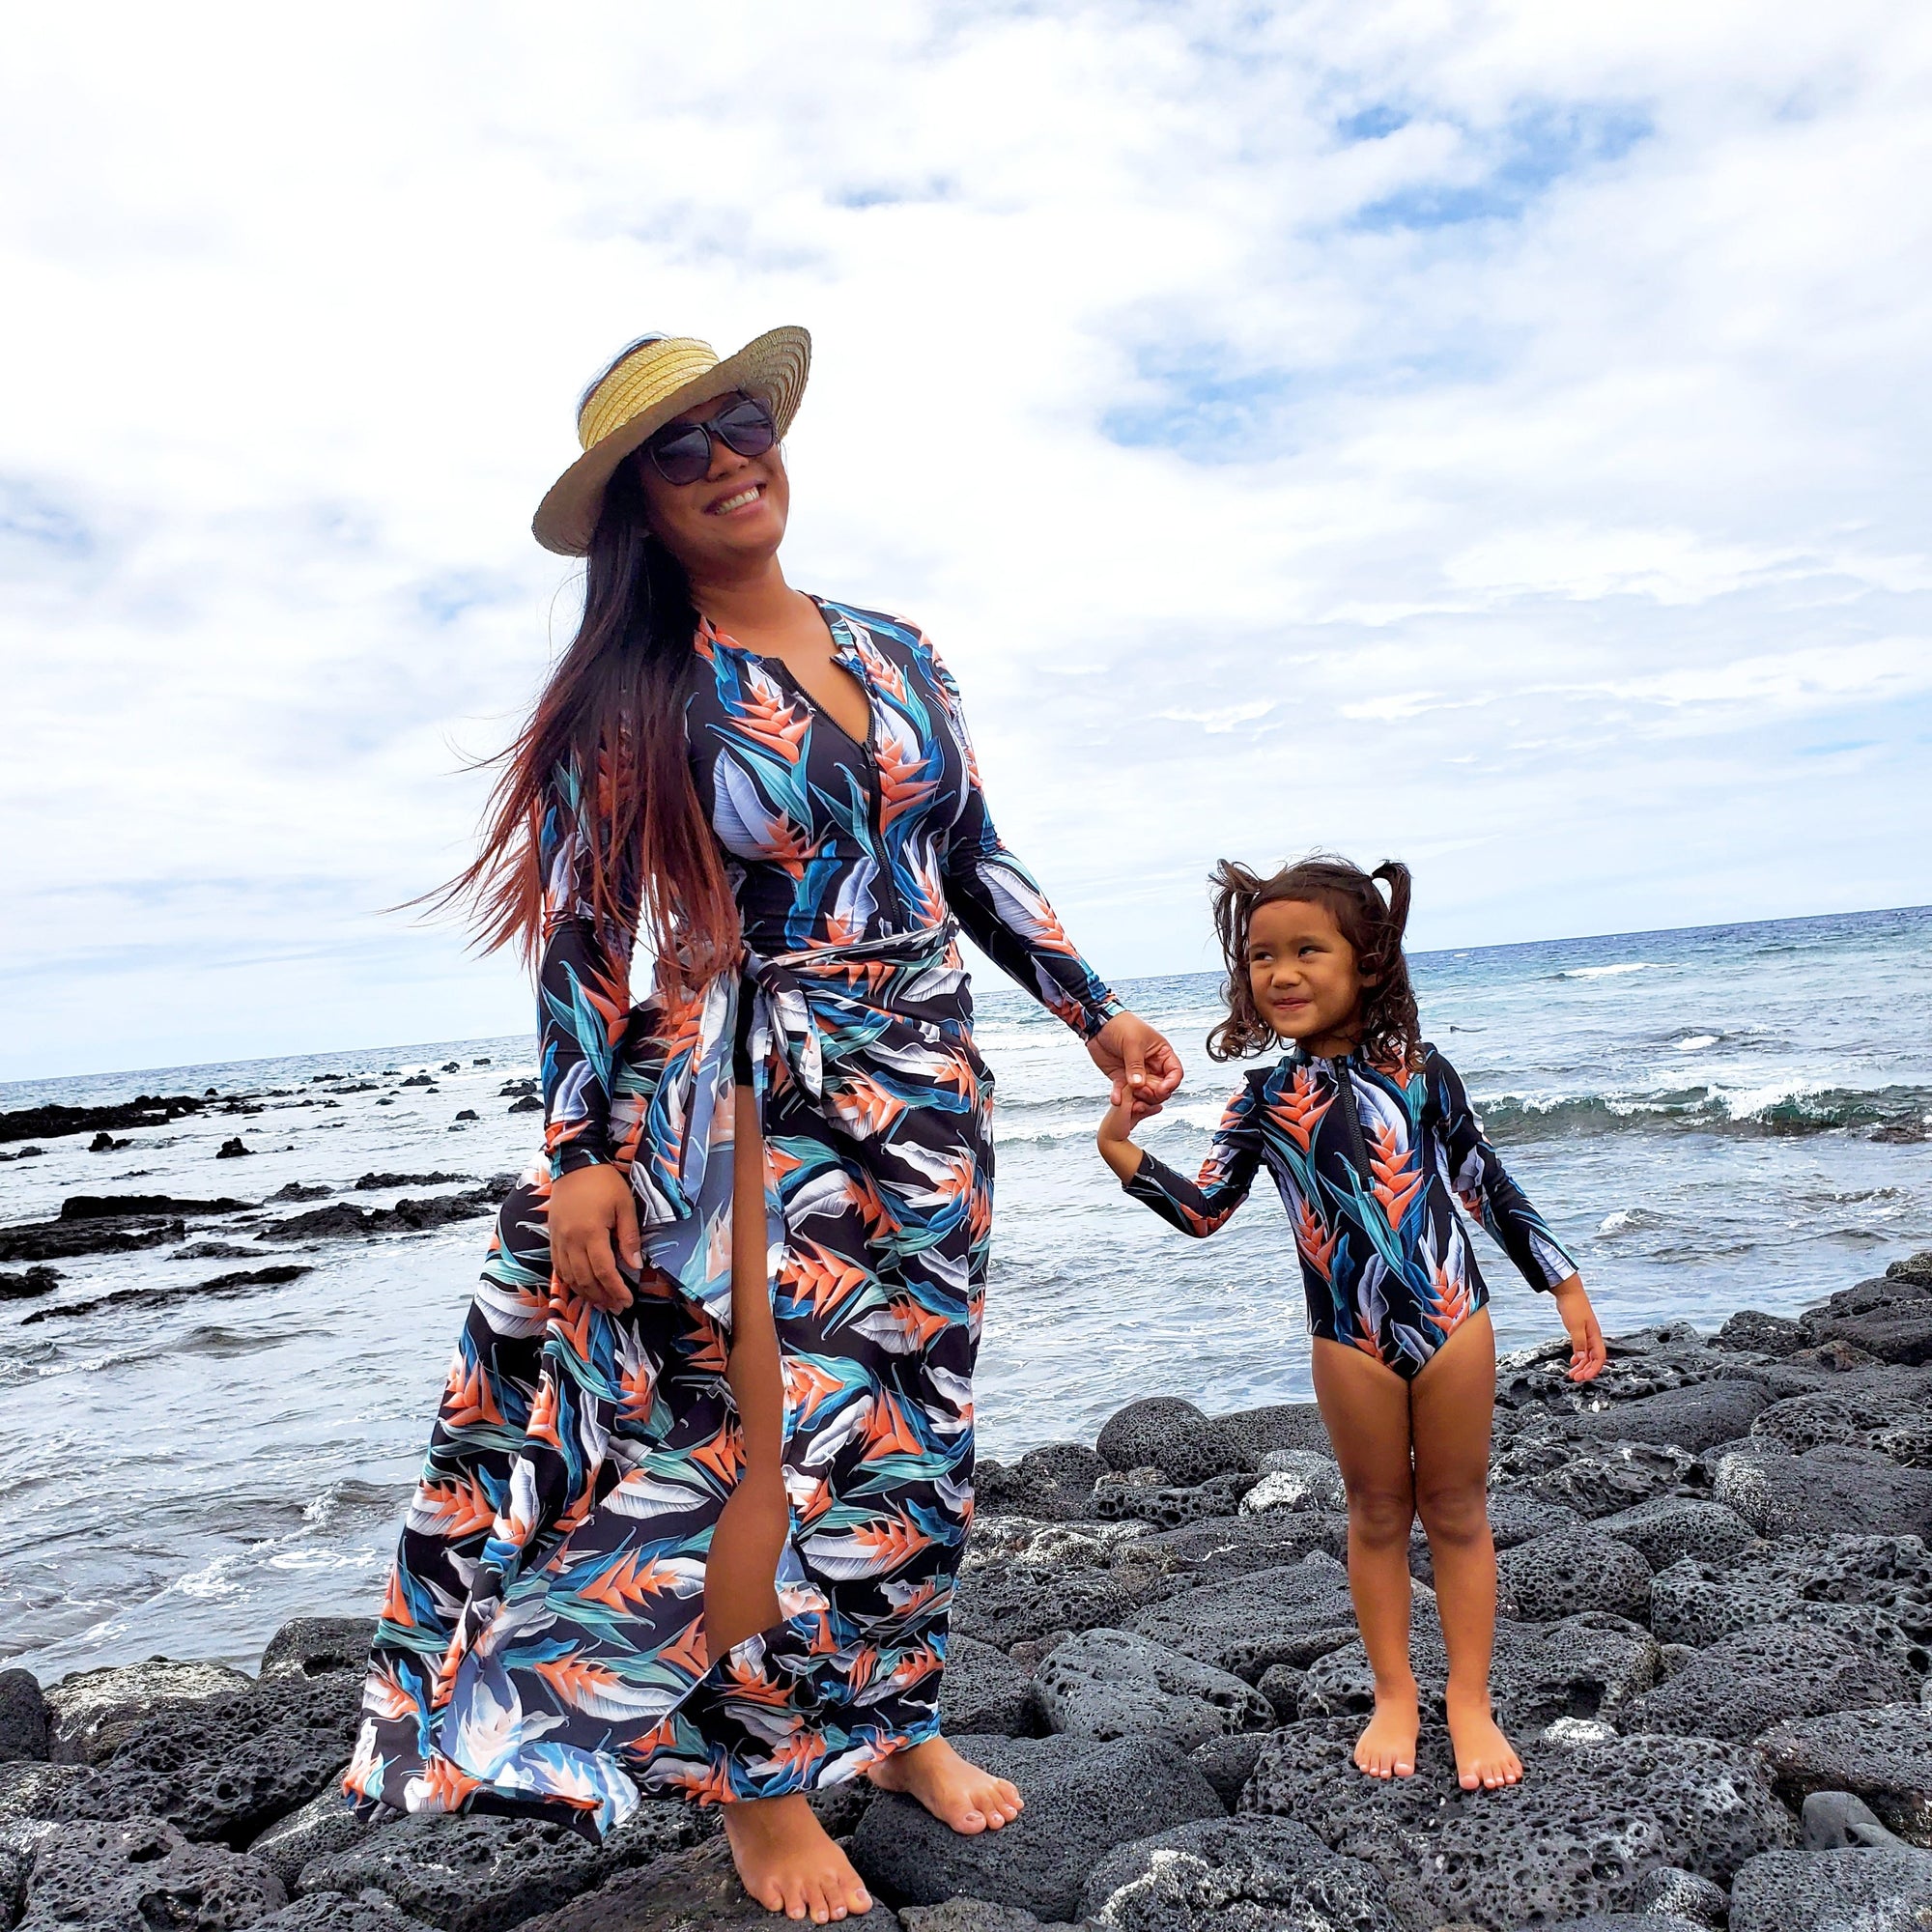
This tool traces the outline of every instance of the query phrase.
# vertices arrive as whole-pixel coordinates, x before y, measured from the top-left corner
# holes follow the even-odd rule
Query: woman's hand
[[[1086,1044],[1091,1057],[1110,1081],[1112,1105],[1123,1108],[1135,1122],[1158,1110],[1179,1086],[1183,1071],[1179,1057],[1162,1035],[1134,1013],[1116,1014]]]
[[[642,1255],[635,1200],[630,1184],[616,1166],[604,1164],[579,1168],[553,1182],[549,1197],[548,1221],[554,1269],[571,1291],[608,1313],[618,1313],[630,1305],[633,1292],[618,1272],[617,1258],[634,1273],[641,1267]]]
[[[1603,1332],[1579,1275],[1575,1273],[1552,1289],[1559,1314],[1572,1344],[1573,1351],[1568,1378],[1577,1383],[1594,1379],[1606,1364],[1606,1348]]]

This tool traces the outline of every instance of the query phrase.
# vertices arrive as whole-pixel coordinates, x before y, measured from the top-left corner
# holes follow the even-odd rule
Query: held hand
[[[632,1301],[632,1291],[619,1274],[617,1257],[634,1272],[641,1266],[642,1255],[634,1195],[628,1181],[615,1166],[604,1164],[578,1169],[554,1181],[549,1198],[548,1217],[554,1268],[570,1290],[608,1313],[622,1312]]]
[[[1162,1035],[1134,1013],[1120,1013],[1113,1018],[1086,1043],[1091,1057],[1110,1081],[1112,1105],[1126,1108],[1135,1122],[1157,1110],[1180,1085],[1183,1070],[1178,1054]]]
[[[1573,1350],[1568,1378],[1575,1382],[1594,1380],[1606,1364],[1606,1347],[1601,1326],[1578,1274],[1573,1274],[1552,1291]]]
[[[1139,1172],[1143,1151],[1133,1145],[1130,1136],[1135,1126],[1150,1113],[1158,1111],[1157,1105],[1139,1113],[1124,1105],[1111,1105],[1100,1122],[1096,1134],[1096,1145],[1104,1161],[1123,1184]]]

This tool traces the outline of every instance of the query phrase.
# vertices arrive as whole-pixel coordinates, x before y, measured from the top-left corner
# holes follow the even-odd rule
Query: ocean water
[[[0,1307],[0,1655],[43,1676],[160,1654],[253,1663],[271,1630],[292,1615],[372,1612],[489,1227],[481,1219],[424,1234],[283,1247],[190,1219],[187,1241],[216,1239],[312,1270],[288,1286],[144,1305],[143,1296],[251,1265],[157,1249],[66,1262],[54,1294]],[[1790,1312],[1932,1241],[1932,907],[1422,955],[1414,961],[1426,1032],[1461,1069],[1511,1168],[1578,1259],[1609,1331],[1683,1317],[1713,1327],[1740,1305]],[[1293,1251],[1270,1190],[1209,1241],[1189,1241],[1124,1199],[1092,1149],[1099,1081],[1077,1042],[987,969],[980,975],[980,1039],[998,1080],[996,1254],[978,1393],[982,1453],[1008,1456],[1050,1439],[1089,1438],[1110,1410],[1142,1393],[1176,1392],[1213,1409],[1306,1395],[1309,1361]],[[126,1149],[92,1154],[82,1134],[0,1164],[0,1221],[47,1218],[71,1193],[152,1192],[261,1201],[291,1181],[347,1191],[368,1170],[487,1176],[529,1164],[539,1123],[499,1090],[535,1070],[531,1039],[447,1042],[0,1087],[0,1110],[215,1089],[261,1108],[130,1131]],[[1127,982],[1122,993],[1173,1037],[1189,1068],[1182,1093],[1144,1137],[1172,1166],[1192,1169],[1239,1073],[1207,1061],[1201,1041],[1219,1008],[1212,977]],[[1552,1311],[1479,1238],[1504,1347],[1553,1332]],[[347,1194],[363,1207],[439,1190],[416,1185]],[[135,1295],[85,1315],[61,1310],[122,1289]],[[331,1096],[325,1073],[369,1080],[367,1091]],[[251,1157],[216,1161],[217,1146],[239,1132]]]

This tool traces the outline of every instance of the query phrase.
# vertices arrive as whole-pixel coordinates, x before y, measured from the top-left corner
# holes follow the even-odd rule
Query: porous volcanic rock
[[[1031,1720],[1031,1673],[994,1646],[954,1632],[949,1636],[946,1666],[939,1694],[943,1728],[947,1734],[975,1733],[1020,1735],[1037,1727]]]
[[[1776,1401],[1761,1411],[1748,1432],[1753,1437],[1778,1444],[1792,1454],[1801,1454],[1823,1443],[1837,1442],[1863,1446],[1872,1433],[1896,1419],[1894,1406],[1854,1388],[1845,1390],[1819,1390]]]
[[[1771,1399],[1768,1390],[1754,1380],[1726,1378],[1669,1389],[1631,1401],[1611,1404],[1601,1410],[1581,1410],[1569,1421],[1569,1432],[1578,1439],[1606,1439],[1672,1445],[1694,1453],[1744,1436]]]
[[[1729,1932],[1918,1932],[1932,1920],[1932,1853],[1902,1846],[1821,1851],[1773,1850],[1748,1861],[1738,1873],[1731,1891]]]
[[[1548,1622],[1586,1611],[1601,1610],[1640,1622],[1648,1613],[1652,1574],[1649,1562],[1639,1551],[1592,1526],[1559,1531],[1505,1549],[1498,1556],[1498,1609],[1503,1615],[1529,1622]]]
[[[1144,1398],[1118,1410],[1101,1429],[1095,1447],[1108,1468],[1122,1472],[1149,1465],[1160,1467],[1179,1487],[1191,1487],[1222,1473],[1254,1470],[1260,1457],[1252,1444],[1252,1433],[1210,1418],[1191,1403],[1173,1396]]]
[[[266,1646],[259,1665],[259,1677],[266,1679],[296,1675],[310,1679],[346,1670],[366,1668],[376,1630],[374,1618],[304,1617],[292,1620],[276,1631]]]
[[[300,1874],[300,1891],[334,1890],[356,1896],[373,1888],[404,1911],[448,1932],[499,1932],[601,1886],[619,1871],[647,1865],[717,1830],[716,1821],[678,1800],[649,1800],[599,1846],[566,1825],[547,1820],[445,1814],[410,1814],[351,1846],[317,1858]]]
[[[1753,1439],[1719,1456],[1713,1493],[1765,1537],[1780,1538],[1836,1533],[1932,1535],[1932,1470],[1903,1468],[1877,1452],[1840,1443],[1827,1443],[1794,1456],[1779,1445]]]
[[[1019,1641],[1043,1639],[1053,1634],[1124,1624],[1132,1606],[1126,1587],[1109,1571],[1087,1569],[1053,1570],[1030,1565],[1009,1564],[966,1572],[960,1577],[952,1618],[952,1629],[1006,1651]]]
[[[1799,1802],[1814,1791],[1843,1791],[1859,1796],[1887,1827],[1917,1846],[1932,1845],[1932,1713],[1918,1702],[1900,1702],[1876,1708],[1845,1709],[1788,1719],[1768,1730],[1760,1742],[1787,1797]]]
[[[254,1932],[430,1932],[424,1921],[403,1914],[375,1891],[356,1899],[338,1892],[321,1891],[305,1895],[255,1923]]]
[[[66,1824],[39,1847],[28,1884],[23,1932],[51,1932],[54,1927],[87,1927],[92,1932],[156,1932],[156,1928],[179,1928],[184,1932],[220,1932],[254,1924],[287,1903],[283,1885],[264,1863],[216,1846],[189,1843],[180,1832],[156,1819]]]
[[[1265,1453],[1261,1477],[1240,1498],[1240,1514],[1325,1512],[1336,1513],[1347,1511],[1347,1495],[1339,1466],[1331,1457],[1313,1450],[1278,1450]]]
[[[1718,1564],[1743,1553],[1756,1539],[1756,1532],[1728,1507],[1710,1499],[1690,1496],[1666,1496],[1596,1520],[1595,1529],[1638,1550],[1654,1570],[1663,1569],[1686,1555]]]
[[[1189,1489],[1137,1481],[1134,1476],[1108,1472],[1098,1480],[1092,1496],[1093,1514],[1104,1520],[1139,1520],[1164,1530],[1199,1520],[1230,1517],[1239,1510],[1242,1497],[1263,1478],[1247,1472],[1230,1472]]]
[[[1384,1886],[1373,1867],[1334,1852],[1299,1821],[1250,1814],[1241,1817],[1199,1820],[1133,1842],[1109,1853],[1088,1877],[1080,1916],[1122,1932],[1225,1932],[1232,1927],[1291,1927],[1295,1932],[1403,1932],[1386,1900]]]
[[[0,1143],[43,1139],[83,1132],[121,1131],[136,1127],[165,1124],[177,1119],[201,1112],[206,1102],[200,1096],[183,1095],[141,1095],[130,1101],[96,1106],[75,1107],[50,1104],[0,1113]]]
[[[715,1838],[615,1874],[599,1887],[525,1922],[519,1932],[735,1932],[735,1927],[773,1927],[788,1921],[774,1918],[744,1892],[723,1838]],[[838,1921],[850,1932],[897,1932],[898,1920],[889,1907],[875,1902],[868,1912]]]
[[[1265,1745],[1268,1732],[1242,1732],[1210,1739],[1189,1753],[1189,1761],[1200,1769],[1230,1810],[1234,1810]]]
[[[1223,1805],[1205,1776],[1165,1738],[1127,1738],[1100,1744],[1058,1736],[1040,1740],[977,1739],[963,1748],[988,1771],[1020,1783],[1028,1802],[1019,1818],[996,1833],[958,1835],[909,1799],[891,1793],[868,1809],[850,1841],[853,1863],[877,1894],[894,1904],[933,1904],[956,1894],[1025,1909],[1043,1918],[1068,1918],[1077,1912],[1086,1881],[1103,1857],[1118,1846],[1193,1820],[1223,1815]]]
[[[1270,1727],[1275,1716],[1268,1702],[1241,1679],[1132,1633],[1101,1628],[1078,1634],[1057,1647],[1039,1665],[1035,1680],[1034,1697],[1049,1731],[1103,1741],[1135,1734],[1162,1732],[1189,1750],[1214,1735]]]
[[[1661,1659],[1652,1634],[1615,1615],[1592,1611],[1543,1625],[1498,1620],[1491,1677],[1498,1720],[1519,1739],[1565,1718],[1619,1721],[1622,1711],[1656,1684]],[[1367,1714],[1374,1706],[1374,1683],[1366,1653],[1357,1636],[1308,1666],[1301,1708],[1311,1718]],[[1425,1710],[1439,1717],[1447,1679],[1447,1654],[1433,1603],[1417,1602],[1413,1615],[1410,1653]]]
[[[225,1665],[156,1659],[144,1663],[75,1672],[62,1679],[44,1692],[49,1718],[49,1758],[56,1763],[104,1763],[138,1726],[170,1708],[200,1706],[251,1689],[251,1679]]]
[[[1178,1593],[1154,1604],[1134,1618],[1128,1628],[1174,1650],[1253,1682],[1273,1663],[1301,1667],[1354,1638],[1355,1627],[1345,1567],[1319,1550],[1293,1564],[1282,1565]]]
[[[1775,1625],[1745,1631],[1698,1652],[1630,1709],[1625,1728],[1747,1741],[1784,1719],[1883,1705],[1913,1696],[1913,1685],[1897,1666],[1828,1629]]]
[[[31,1671],[19,1668],[0,1670],[0,1763],[23,1760],[45,1760],[48,1755],[49,1730],[47,1705],[38,1681]]]
[[[1918,1536],[1831,1536],[1759,1545],[1715,1564],[1684,1557],[1653,1577],[1651,1626],[1660,1641],[1705,1647],[1734,1634],[1771,1624],[1804,1624],[1829,1629],[1898,1665],[1916,1682],[1932,1667],[1932,1554]]]
[[[1679,1866],[1721,1885],[1754,1853],[1791,1842],[1794,1823],[1774,1793],[1764,1762],[1747,1747],[1702,1740],[1644,1737],[1571,1746],[1528,1740],[1521,1750],[1528,1774],[1522,1783],[1492,1793],[1460,1791],[1446,1733],[1425,1726],[1414,1778],[1379,1781],[1351,1775],[1355,1719],[1296,1723],[1269,1736],[1243,1802],[1243,1808],[1297,1818],[1338,1851],[1361,1859],[1382,1873],[1392,1907],[1407,1926],[1428,1928],[1452,1921],[1509,1927],[1633,1907],[1646,1872],[1659,1865]]]
[[[1831,1296],[1815,1310],[1807,1310],[1802,1319],[1807,1333],[1814,1341],[1842,1341],[1883,1361],[1918,1366],[1932,1360],[1932,1285],[1915,1277],[1887,1277],[1862,1282]]]
[[[1264,1406],[1228,1413],[1218,1418],[1222,1428],[1258,1459],[1272,1451],[1302,1448],[1332,1456],[1332,1445],[1316,1402],[1305,1401]]]
[[[1598,1519],[1672,1492],[1697,1476],[1697,1458],[1669,1444],[1605,1440],[1581,1444],[1567,1438],[1548,1438],[1527,1434],[1499,1448],[1492,1464],[1497,1487],[1522,1489],[1544,1500],[1569,1506],[1587,1519]]]
[[[330,1784],[296,1810],[275,1820],[247,1844],[247,1853],[269,1866],[292,1894],[298,1891],[301,1872],[311,1861],[350,1848],[383,1827],[379,1823],[363,1820],[349,1809],[337,1783],[332,1778]],[[394,1821],[385,1813],[383,1822]]]
[[[1093,1505],[1095,1483],[1107,1467],[1094,1450],[1081,1444],[1056,1443],[1030,1450],[1012,1466],[990,1462],[980,1464],[975,1474],[976,1508],[992,1513],[1017,1515],[1039,1520],[1078,1520],[1095,1515]]]
[[[85,1255],[133,1252],[165,1244],[183,1237],[186,1224],[178,1216],[128,1216],[70,1222],[54,1220],[0,1228],[0,1264],[45,1263]]]
[[[1792,1319],[1753,1310],[1742,1310],[1731,1315],[1712,1340],[1713,1346],[1747,1352],[1778,1355],[1794,1352],[1806,1344],[1807,1337],[1803,1324]]]
[[[1317,1550],[1338,1560],[1347,1553],[1348,1519],[1337,1513],[1307,1513],[1285,1515],[1269,1514],[1199,1521],[1175,1530],[1145,1535],[1115,1549],[1112,1560],[1116,1575],[1136,1599],[1165,1596],[1298,1562]]]
[[[296,1675],[262,1680],[230,1696],[161,1712],[134,1728],[114,1752],[107,1769],[116,1779],[128,1775],[171,1783],[182,1795],[166,1814],[191,1838],[244,1842],[333,1783],[355,1747],[364,1674],[360,1668],[308,1679]]]

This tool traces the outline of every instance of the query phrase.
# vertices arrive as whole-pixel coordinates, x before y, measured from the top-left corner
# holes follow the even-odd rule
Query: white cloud
[[[500,744],[570,624],[569,574],[526,538],[533,502],[566,459],[576,386],[619,340],[660,325],[733,342],[788,318],[813,328],[818,361],[795,436],[794,579],[921,617],[963,678],[1000,819],[1104,968],[1120,974],[1198,964],[1208,864],[1327,844],[1418,863],[1420,938],[1468,942],[1932,896],[1912,775],[1924,763],[1926,244],[1932,220],[1922,120],[1932,24],[1897,7],[1171,6],[762,5],[721,12],[586,5],[563,16],[490,8],[45,8],[14,23],[0,87],[0,268],[11,295],[0,398],[0,591],[6,611],[5,1072],[511,1029],[527,1010],[515,972],[378,913],[454,868],[482,795],[457,757]]]

